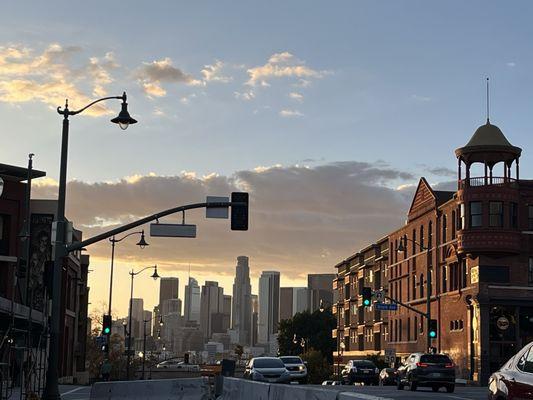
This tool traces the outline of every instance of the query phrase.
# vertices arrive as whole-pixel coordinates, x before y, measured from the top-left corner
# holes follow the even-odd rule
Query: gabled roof
[[[423,176],[420,180],[416,190],[410,207],[408,213],[408,219],[411,220],[419,216],[431,208],[437,207],[453,198],[455,192],[449,191],[434,191]]]

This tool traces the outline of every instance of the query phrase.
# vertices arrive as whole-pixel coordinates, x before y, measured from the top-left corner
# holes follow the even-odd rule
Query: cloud
[[[412,94],[411,97],[414,100],[421,102],[429,102],[433,100],[431,97],[418,95],[416,94]]]
[[[300,93],[296,92],[291,92],[290,94],[289,92],[289,97],[292,99],[300,102],[303,101],[304,96]]]
[[[191,75],[184,72],[180,69],[174,66],[172,60],[168,57],[150,62],[144,62],[142,66],[136,70],[135,75],[139,83],[148,96],[162,97],[167,94],[166,90],[162,87],[162,83],[182,83],[187,85],[196,86],[201,84],[201,82],[197,80]]]
[[[270,57],[267,63],[261,66],[254,67],[247,70],[250,79],[245,84],[252,86],[269,86],[269,80],[276,78],[295,78],[308,79],[312,78],[316,79],[324,77],[325,71],[319,71],[306,66],[304,62],[298,59],[292,54],[288,52],[284,52],[274,54]]]
[[[509,62],[505,64],[509,67],[515,67],[516,65],[516,63],[514,62]]]
[[[303,117],[304,115],[304,114],[297,110],[284,109],[279,112],[280,116],[289,118],[294,117]]]
[[[87,86],[92,88],[91,96],[106,96],[106,85],[113,83],[112,71],[118,67],[111,52],[101,57],[82,57],[83,49],[78,46],[63,46],[56,43],[52,43],[40,53],[31,48],[20,45],[13,45],[5,47],[0,47],[0,101],[11,103],[23,103],[33,101],[38,101],[54,107],[64,104],[66,98],[70,98],[70,105],[72,109],[80,108],[93,100],[85,93]],[[98,116],[111,113],[103,104],[98,104],[86,110],[87,115]]]
[[[445,167],[426,167],[425,170],[432,174],[437,176],[450,177],[454,177],[457,175],[457,171],[454,171],[453,169]]]
[[[221,60],[216,60],[215,64],[209,65],[205,65],[201,72],[203,76],[203,80],[206,82],[212,82],[229,83],[234,79],[231,77],[222,75],[222,69],[224,68],[224,64]]]
[[[242,100],[247,101],[253,100],[255,98],[255,94],[253,90],[248,90],[250,91],[240,92],[235,91],[234,94],[235,98],[238,99]]]
[[[290,277],[296,278],[302,274],[302,265],[306,266],[305,272],[328,270],[340,259],[362,246],[375,240],[400,225],[409,202],[391,186],[392,182],[412,180],[414,176],[401,171],[368,163],[349,161],[309,167],[277,165],[236,172],[233,176],[208,175],[201,177],[188,171],[176,176],[137,175],[114,182],[89,183],[71,180],[68,185],[69,197],[67,215],[84,233],[84,237],[90,237],[115,224],[128,222],[164,209],[204,200],[207,195],[226,195],[236,190],[247,190],[251,195],[250,232],[230,232],[227,220],[220,221],[204,220],[204,211],[187,214],[187,222],[198,224],[198,239],[188,242],[151,238],[150,248],[158,262],[171,264],[177,259],[190,261],[199,265],[214,265],[213,273],[240,254],[248,254],[256,265],[278,268]],[[53,182],[34,187],[34,197],[53,198],[58,188]],[[89,247],[90,255],[107,258],[109,251],[107,242]],[[181,215],[161,219],[161,222],[181,221]],[[127,244],[120,254],[128,259],[132,257]]]

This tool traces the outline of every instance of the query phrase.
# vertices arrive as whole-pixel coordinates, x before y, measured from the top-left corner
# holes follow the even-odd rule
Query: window
[[[407,341],[411,341],[411,325],[410,321],[411,323],[409,316],[407,319]]]
[[[503,203],[499,201],[493,202],[495,201],[491,201],[490,203],[489,201],[489,223],[490,227],[503,227]]]
[[[528,228],[529,230],[533,230],[533,205],[529,205],[528,208]]]
[[[446,243],[447,239],[447,218],[445,214],[443,214],[442,217],[442,237],[441,241],[442,243]]]
[[[530,348],[528,352],[521,357],[520,358],[517,364],[517,368],[524,372],[531,373],[533,373],[533,352],[531,348]]]
[[[419,281],[420,288],[419,286],[420,294],[420,298],[423,298],[424,296],[424,276],[422,273],[420,276],[420,283]]]
[[[9,255],[9,221],[9,216],[7,215],[0,215],[0,255],[5,255],[5,256]]]
[[[509,224],[511,228],[518,228],[518,204],[516,203],[511,202],[509,206],[510,215],[509,216]]]
[[[466,216],[465,206],[464,203],[461,203],[460,205],[460,209],[458,223],[458,229],[461,230],[465,228]]]
[[[412,280],[412,293],[413,299],[416,299],[416,275],[413,275]]]
[[[528,285],[533,285],[533,257],[529,257],[528,270]]]
[[[418,339],[418,318],[416,315],[414,318],[414,324],[413,328],[414,334],[414,340],[417,341]]]
[[[420,251],[423,251],[424,247],[424,226],[421,226],[420,229]]]
[[[432,221],[429,222],[428,231],[428,248],[431,249],[432,247],[433,228],[433,224]]]
[[[445,264],[442,268],[442,280],[441,278],[442,284],[442,291],[444,294],[447,290],[447,267]]]
[[[454,211],[452,211],[452,239],[455,239],[456,235],[456,212]]]
[[[461,262],[461,278],[460,285],[461,288],[465,288],[467,285],[467,276],[468,272],[466,259],[462,259]]]
[[[482,226],[482,202],[476,201],[472,202],[470,202],[470,221],[469,227],[473,228]]]
[[[399,333],[399,340],[397,341],[402,341],[402,321],[400,318],[399,323],[399,329],[398,327]]]

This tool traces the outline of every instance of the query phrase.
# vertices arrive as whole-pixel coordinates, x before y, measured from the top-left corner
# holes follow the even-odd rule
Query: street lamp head
[[[140,247],[142,249],[149,245],[145,240],[144,230],[142,230],[141,235],[141,237],[139,241],[136,245]]]
[[[164,325],[163,318],[161,315],[159,322],[159,325],[162,326]]]
[[[324,312],[325,309],[323,300],[321,298],[320,301],[319,310],[321,313]]]
[[[127,97],[125,91],[123,94],[122,100],[123,98],[122,108],[118,116],[112,119],[111,118],[111,122],[119,124],[120,128],[123,130],[127,129],[129,125],[137,123],[137,120],[133,119],[130,115],[128,111],[127,106],[128,105],[126,101]]]
[[[156,280],[161,277],[158,274],[157,269],[157,265],[155,265],[154,268],[155,268],[154,273],[150,276],[155,280]]]
[[[397,251],[398,253],[402,253],[405,252],[406,249],[404,244],[402,239],[401,241],[400,239],[400,242],[398,246]]]

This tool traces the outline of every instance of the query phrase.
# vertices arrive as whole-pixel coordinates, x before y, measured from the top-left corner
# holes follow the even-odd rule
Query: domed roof
[[[475,162],[487,162],[491,164],[501,161],[511,160],[521,155],[521,149],[512,145],[507,139],[501,130],[495,125],[491,124],[488,118],[486,124],[479,126],[474,134],[466,145],[460,148],[455,151],[456,156],[460,157],[466,161]]]
[[[500,129],[500,128],[495,125],[492,125],[487,118],[487,123],[478,127],[474,134],[468,143],[463,147],[482,146],[512,146]]]

